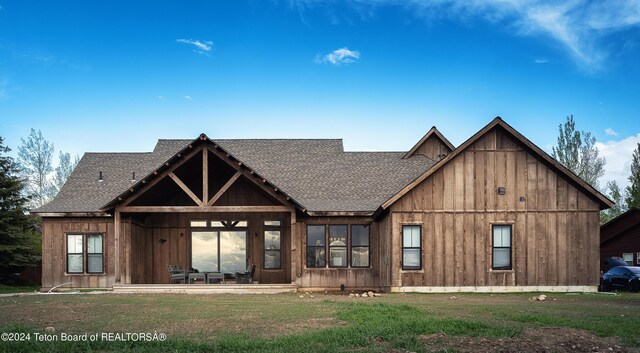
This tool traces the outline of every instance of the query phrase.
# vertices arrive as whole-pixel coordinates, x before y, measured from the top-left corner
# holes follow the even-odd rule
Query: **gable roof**
[[[561,164],[509,125],[498,116],[487,125],[462,144],[451,153],[439,161],[431,168],[427,170],[397,193],[385,201],[375,213],[379,213],[386,209],[440,168],[445,165],[481,137],[493,129],[498,126],[502,128],[514,138],[525,146],[530,152],[550,166],[557,172],[564,176],[589,196],[599,203],[602,210],[613,206],[613,202],[605,196]]]
[[[387,199],[412,180],[434,165],[434,161],[424,156],[416,156],[410,159],[402,159],[404,152],[344,152],[342,140],[330,139],[219,139],[210,141],[267,180],[309,212],[358,212],[371,214]],[[119,197],[126,197],[131,189],[138,190],[142,180],[151,176],[153,172],[172,164],[195,140],[159,140],[153,151],[144,153],[86,153],[57,196],[51,202],[32,211],[36,214],[75,213],[91,213],[107,215],[100,210],[107,210],[117,202]],[[98,173],[103,172],[104,182],[98,182]],[[135,183],[130,182],[133,171],[138,179]]]
[[[436,138],[440,140],[444,145],[448,147],[450,151],[453,151],[455,148],[447,138],[443,135],[440,132],[434,125],[403,157],[404,158],[408,158],[412,156],[429,138]]]
[[[604,224],[600,226],[601,233],[600,231],[601,236],[600,243],[603,244],[615,238],[624,233],[629,229],[636,226],[640,226],[640,208],[636,207],[630,209]]]

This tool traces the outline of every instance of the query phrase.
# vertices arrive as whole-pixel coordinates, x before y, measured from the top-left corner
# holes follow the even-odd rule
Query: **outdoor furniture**
[[[218,284],[224,281],[224,276],[222,273],[218,272],[206,272],[206,278],[205,282],[208,284]]]
[[[254,276],[256,266],[250,263],[247,267],[246,272],[236,272],[235,275],[235,279],[237,284],[251,284],[253,281],[253,274]]]
[[[187,272],[181,266],[177,265],[168,264],[168,270],[170,278],[170,284],[175,282],[173,281],[179,281],[179,283],[185,283]]]
[[[200,280],[202,280],[204,284],[205,281],[206,283],[206,273],[196,272],[192,272],[188,273],[188,283],[191,284],[195,281]]]

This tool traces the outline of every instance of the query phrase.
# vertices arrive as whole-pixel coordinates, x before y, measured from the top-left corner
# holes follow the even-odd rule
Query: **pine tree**
[[[633,153],[632,161],[631,166],[631,173],[629,179],[630,184],[627,186],[626,191],[627,194],[626,199],[627,207],[630,208],[636,207],[640,207],[640,143],[638,143],[636,148]]]
[[[39,259],[40,249],[38,233],[35,226],[35,218],[28,216],[25,207],[28,200],[23,191],[24,183],[18,175],[20,170],[12,158],[6,156],[10,149],[4,145],[4,139],[0,136],[0,278],[6,281],[9,275],[35,263]]]

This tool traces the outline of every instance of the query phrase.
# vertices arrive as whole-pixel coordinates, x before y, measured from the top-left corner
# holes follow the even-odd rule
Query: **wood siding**
[[[247,261],[256,265],[254,280],[260,283],[290,283],[290,215],[283,213],[252,213],[238,214],[228,213],[222,214],[200,213],[168,213],[166,214],[155,214],[147,218],[142,227],[135,224],[132,228],[132,250],[134,259],[131,264],[133,275],[130,283],[169,283],[167,264],[176,264],[187,268],[191,268],[191,230],[204,230],[207,228],[190,228],[189,220],[248,220],[247,237]],[[264,269],[264,220],[281,220],[281,269]]]
[[[499,128],[494,128],[391,206],[392,232],[392,286],[513,286],[598,285],[598,265],[594,260],[598,255],[599,233],[598,221],[599,205],[533,155]],[[491,224],[512,224],[512,271],[491,271]],[[401,271],[402,241],[401,228],[403,224],[422,224],[422,271]],[[497,187],[506,187],[506,195],[498,195]]]
[[[42,288],[46,289],[69,282],[73,282],[61,288],[109,288],[115,283],[114,250],[114,225],[113,218],[51,218],[45,217],[42,221]],[[105,271],[103,274],[66,274],[66,268],[66,234],[103,234],[104,267]]]
[[[381,239],[379,224],[374,224],[371,218],[363,217],[314,217],[312,218],[298,218],[296,232],[300,235],[295,246],[302,250],[296,253],[301,255],[295,260],[298,263],[296,271],[296,282],[301,288],[316,289],[339,289],[343,283],[346,289],[361,288],[380,288],[380,279],[389,275],[380,273],[379,261],[381,248],[379,246]],[[334,224],[339,225],[370,224],[370,268],[306,268],[306,255],[307,225],[314,225],[327,225]],[[326,255],[328,258],[328,251]]]
[[[610,256],[617,256],[622,257],[622,254],[627,253],[633,253],[633,266],[640,266],[640,261],[638,261],[638,255],[640,252],[640,222],[635,221],[635,225],[627,222],[619,222],[627,226],[627,228],[621,231],[612,238],[604,242],[600,246],[600,271],[608,271],[611,267],[604,264],[605,259]],[[604,232],[609,230],[603,227],[603,232],[602,237],[605,238]]]
[[[438,161],[451,152],[451,149],[435,135],[432,135],[426,140],[415,150],[414,154],[423,155],[435,161]]]

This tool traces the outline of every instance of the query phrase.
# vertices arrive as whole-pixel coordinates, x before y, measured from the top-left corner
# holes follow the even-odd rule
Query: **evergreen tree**
[[[18,175],[20,170],[12,158],[6,156],[10,149],[4,145],[4,139],[0,136],[0,279],[7,279],[9,275],[35,263],[39,258],[41,246],[39,242],[39,236],[35,226],[36,222],[34,218],[27,215],[25,206],[29,199],[23,193],[24,184]]]
[[[631,168],[631,173],[629,177],[629,184],[626,189],[627,196],[626,197],[627,207],[630,208],[636,207],[640,207],[640,143],[638,143],[637,148],[634,150],[632,159]]]
[[[604,166],[606,161],[603,157],[599,157],[599,151],[595,146],[596,140],[589,132],[579,131],[575,131],[575,123],[573,115],[567,117],[565,124],[559,125],[559,135],[557,141],[557,146],[552,148],[552,156],[570,170],[582,179],[594,187],[599,189],[599,180],[604,174]]]

